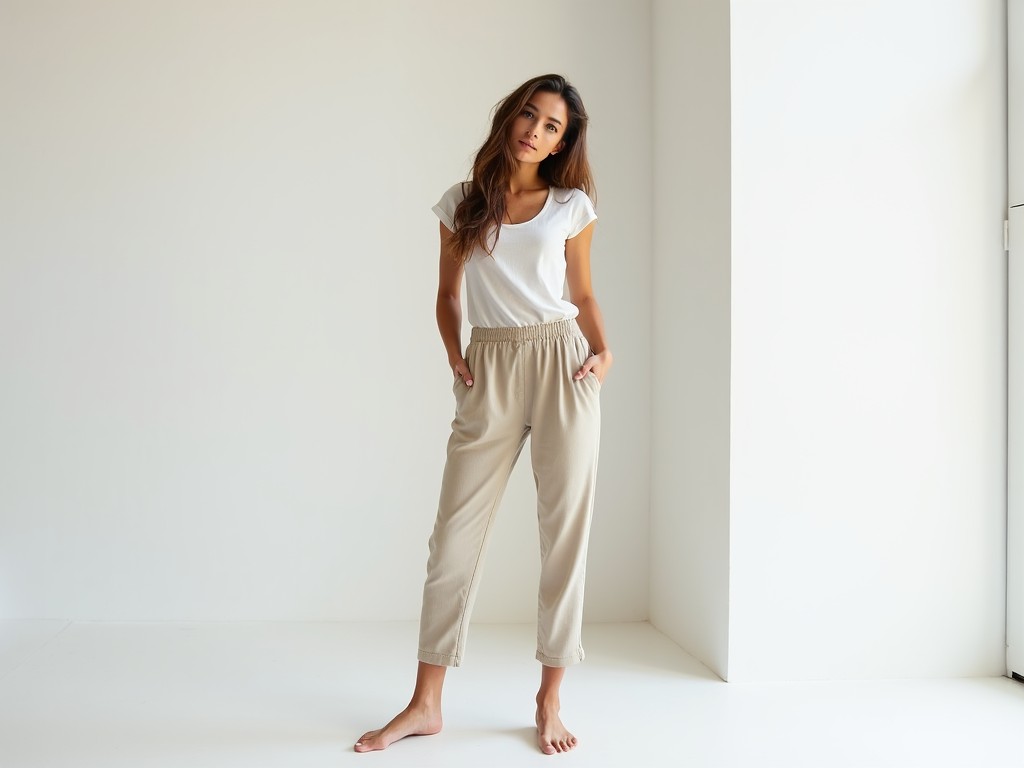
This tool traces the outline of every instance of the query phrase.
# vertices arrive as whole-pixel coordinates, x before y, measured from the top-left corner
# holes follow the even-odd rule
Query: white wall
[[[437,223],[429,209],[445,187],[466,174],[496,101],[529,75],[562,70],[581,88],[593,117],[592,146],[599,187],[593,273],[618,362],[606,385],[601,475],[588,578],[587,619],[641,619],[649,615],[664,630],[729,680],[1001,674],[1004,594],[1005,270],[1000,231],[1005,202],[1003,3],[992,0],[815,3],[811,0],[522,3],[523,31],[507,36],[508,6],[460,1],[265,5],[219,2],[0,5],[0,88],[6,108],[0,135],[0,616],[87,619],[415,619],[452,407],[448,371],[433,320]],[[528,456],[523,456],[499,519],[476,618],[533,621],[537,554]]]
[[[1003,673],[1005,544],[1006,268],[1001,229],[1005,208],[1005,5],[999,0],[842,2],[732,0],[732,351],[730,680],[995,675]]]
[[[618,364],[605,385],[602,458],[588,578],[587,619],[643,619],[647,612],[648,497],[649,411],[644,395],[649,364],[650,14],[632,2],[523,2],[512,15],[507,4],[473,2],[251,3],[217,2],[8,3],[0,6],[0,92],[5,96],[0,140],[0,617],[90,619],[416,619],[453,402],[446,360],[433,319],[437,264],[437,222],[429,208],[453,181],[465,177],[497,101],[528,77],[560,70],[580,88],[592,117],[592,153],[599,187],[592,271]],[[537,540],[529,456],[523,455],[493,540],[475,618],[532,621],[536,614]]]
[[[1008,201],[1010,206],[1024,206],[1024,137],[1024,75],[1024,0],[1006,0],[1007,24],[1007,67],[1008,87],[1007,92],[1008,112],[1007,116],[1008,130]]]
[[[1020,267],[1024,258],[1024,0],[1007,0],[1007,53],[1008,211],[1007,221],[1008,227],[1008,392],[1021,392],[1022,368],[1024,361],[1024,272]],[[1024,411],[1018,395],[1008,402],[1007,467],[1007,563],[1006,674],[1024,675],[1024,495],[1021,491],[1024,479],[1021,445],[1024,441]]]
[[[729,4],[699,0],[655,0],[653,5],[654,53],[654,230],[653,337],[655,344],[652,371],[651,622],[723,677],[727,675],[729,559],[730,143]]]

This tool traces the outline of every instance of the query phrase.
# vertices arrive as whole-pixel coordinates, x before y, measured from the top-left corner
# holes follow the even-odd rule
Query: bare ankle
[[[557,711],[560,707],[560,700],[557,692],[539,692],[536,697],[536,702],[538,709],[547,710],[553,709]]]
[[[428,704],[411,703],[407,706],[405,711],[414,716],[432,719],[441,719],[441,711],[440,706]]]

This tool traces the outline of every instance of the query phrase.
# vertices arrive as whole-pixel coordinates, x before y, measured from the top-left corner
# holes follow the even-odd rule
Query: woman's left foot
[[[538,744],[542,752],[549,755],[558,752],[566,752],[574,748],[578,742],[577,738],[567,730],[560,719],[558,705],[546,705],[538,704],[536,719],[538,734]]]

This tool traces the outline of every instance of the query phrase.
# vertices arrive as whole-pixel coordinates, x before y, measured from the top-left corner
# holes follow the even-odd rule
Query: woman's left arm
[[[591,286],[590,253],[592,237],[596,221],[592,221],[578,234],[565,242],[566,275],[571,301],[579,310],[577,321],[593,352],[573,378],[580,381],[591,369],[602,383],[613,362],[613,357],[606,340],[602,316]]]

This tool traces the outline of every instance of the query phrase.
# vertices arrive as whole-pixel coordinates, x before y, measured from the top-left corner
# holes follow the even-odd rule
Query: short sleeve
[[[464,199],[465,193],[465,182],[457,182],[449,188],[432,208],[435,213],[448,229],[454,231],[454,213],[459,203]]]
[[[580,189],[576,189],[573,197],[574,205],[572,213],[572,222],[568,239],[576,236],[592,222],[598,218],[592,202],[587,194]]]

